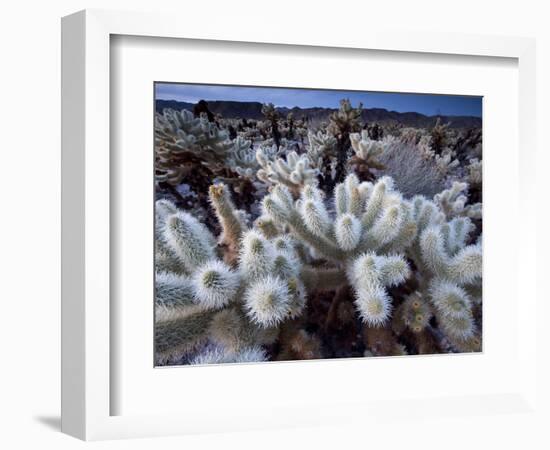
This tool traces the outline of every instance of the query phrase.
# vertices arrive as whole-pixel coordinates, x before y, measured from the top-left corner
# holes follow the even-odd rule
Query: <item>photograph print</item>
[[[155,366],[174,366],[482,352],[482,98],[474,96],[194,84],[156,82],[155,87],[154,145],[155,195]]]

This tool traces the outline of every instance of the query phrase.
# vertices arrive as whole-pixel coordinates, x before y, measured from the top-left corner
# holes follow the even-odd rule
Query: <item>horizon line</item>
[[[465,114],[427,114],[417,111],[401,111],[393,110],[382,107],[364,107],[363,105],[362,110],[371,110],[375,109],[382,110],[392,113],[403,114],[411,114],[409,113],[418,114],[427,117],[463,117],[474,118],[482,120],[481,116]],[[266,103],[259,101],[222,100],[210,99],[202,99],[194,101],[192,100],[183,100],[172,98],[155,98],[155,101],[172,101],[182,103],[196,104],[198,101],[203,100],[207,102],[221,102],[244,103],[256,103],[264,105]],[[331,110],[336,110],[339,108],[335,107],[316,106],[306,107],[294,106],[290,107],[288,106],[274,105],[275,108],[296,109],[303,110],[317,108]]]
[[[342,99],[349,99],[353,106],[360,102],[371,107],[365,109],[378,108],[403,113],[412,112],[421,114],[428,117],[441,116],[455,116],[482,117],[483,107],[483,96],[403,92],[363,91],[355,90],[252,86],[184,83],[175,83],[154,81],[154,98],[167,100],[184,101],[195,103],[201,99],[213,101],[225,101],[271,103],[281,108],[324,108],[337,109]]]

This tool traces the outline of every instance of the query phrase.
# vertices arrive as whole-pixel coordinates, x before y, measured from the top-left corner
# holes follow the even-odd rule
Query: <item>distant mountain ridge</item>
[[[364,108],[362,114],[363,121],[367,123],[376,122],[380,124],[391,122],[397,122],[406,126],[418,128],[432,128],[439,116],[443,123],[450,123],[450,128],[481,128],[483,119],[473,116],[449,116],[443,115],[429,116],[415,112],[406,112],[402,113],[381,108]],[[226,118],[243,118],[259,120],[264,118],[261,112],[262,102],[208,101],[208,108],[215,114],[220,114]],[[280,107],[276,109],[285,117],[289,112],[293,112],[295,118],[309,117],[310,120],[328,120],[329,115],[337,109],[324,107],[303,108],[296,107],[292,108]],[[185,109],[192,110],[195,103],[182,102],[174,100],[156,100],[156,111],[161,112],[165,107],[178,110]]]

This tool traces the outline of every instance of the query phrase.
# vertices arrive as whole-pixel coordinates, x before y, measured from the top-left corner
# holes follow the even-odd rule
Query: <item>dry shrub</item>
[[[398,189],[404,196],[409,198],[419,194],[431,198],[437,193],[444,189],[444,178],[432,159],[427,158],[420,147],[411,142],[403,142],[402,140],[393,138],[386,138],[386,150],[379,159],[385,167],[381,174],[391,176],[394,180]]]

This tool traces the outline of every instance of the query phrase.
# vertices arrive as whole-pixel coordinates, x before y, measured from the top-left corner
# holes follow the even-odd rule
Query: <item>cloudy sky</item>
[[[417,112],[427,115],[465,115],[481,117],[482,113],[482,97],[421,94],[412,94],[326,90],[252,87],[165,83],[156,83],[156,99],[184,101],[194,103],[201,99],[212,100],[252,101],[264,103],[272,103],[277,106],[286,107],[326,107],[337,108],[341,98],[349,98],[354,105],[362,101],[364,108],[383,108],[391,111],[406,112]]]

